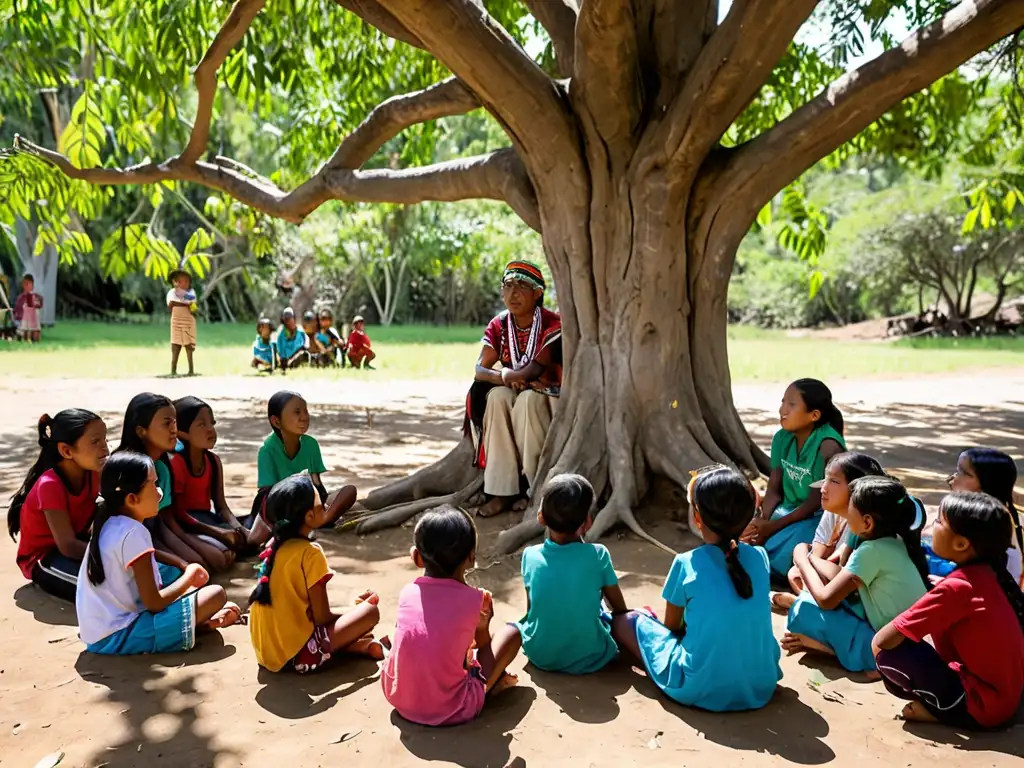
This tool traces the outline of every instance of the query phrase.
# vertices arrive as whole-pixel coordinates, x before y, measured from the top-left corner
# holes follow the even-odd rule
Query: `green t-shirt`
[[[522,637],[524,653],[533,665],[546,671],[586,674],[604,668],[617,654],[617,648],[608,628],[600,618],[603,587],[618,585],[618,580],[608,550],[604,545],[582,542],[560,545],[550,540],[524,550],[522,561],[522,577],[529,596],[529,608],[526,616],[517,624]]]
[[[780,506],[790,511],[794,510],[806,501],[811,491],[810,484],[824,479],[826,461],[821,454],[820,449],[822,442],[829,439],[834,440],[845,450],[846,446],[843,438],[835,429],[828,425],[821,425],[812,432],[802,447],[798,450],[796,436],[781,428],[773,437],[771,448],[771,468],[782,470],[782,501]]]
[[[157,459],[154,463],[158,488],[162,491],[162,496],[158,508],[161,511],[172,505],[173,499],[173,483],[170,467],[161,459]]]
[[[289,458],[286,454],[283,442],[277,434],[272,432],[265,440],[258,453],[258,479],[257,484],[259,488],[270,487],[282,480],[305,471],[312,475],[326,472],[319,445],[315,439],[307,435],[300,436],[299,448],[294,457]]]
[[[879,539],[862,541],[852,554],[845,568],[864,584],[858,591],[869,622],[876,632],[910,607],[925,594],[926,589],[920,574],[908,555],[903,541],[892,536]]]

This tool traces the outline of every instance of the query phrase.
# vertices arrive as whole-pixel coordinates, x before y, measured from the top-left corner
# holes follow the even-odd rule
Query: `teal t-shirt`
[[[876,632],[912,605],[927,592],[921,576],[908,555],[903,541],[895,537],[885,537],[880,539],[862,541],[852,553],[845,568],[864,584],[858,591],[869,622]]]
[[[257,462],[258,472],[257,486],[261,488],[273,486],[282,480],[305,471],[312,475],[326,472],[319,445],[315,439],[308,435],[300,436],[298,452],[290,459],[286,454],[283,442],[277,434],[272,432],[265,440],[259,450]]]
[[[302,349],[308,347],[308,340],[304,331],[297,328],[294,335],[289,336],[286,328],[282,326],[278,334],[276,342],[279,356],[284,360],[288,360]]]
[[[163,460],[159,459],[154,462],[156,473],[156,479],[158,488],[162,491],[162,496],[158,508],[161,511],[171,506],[173,502],[173,484],[171,470]]]
[[[582,541],[561,545],[547,539],[543,544],[530,547],[524,551],[522,559],[522,576],[529,598],[528,613],[517,625],[522,636],[524,653],[533,665],[543,670],[580,674],[595,672],[607,665],[618,653],[608,627],[600,619],[602,588],[619,584],[607,547]]]
[[[844,439],[835,429],[828,425],[821,425],[812,432],[802,447],[798,450],[796,436],[783,429],[778,430],[773,438],[771,448],[771,468],[782,470],[782,507],[788,510],[796,509],[806,501],[811,491],[810,485],[825,478],[825,461],[820,451],[822,442],[829,439],[835,440],[845,451],[846,447]]]

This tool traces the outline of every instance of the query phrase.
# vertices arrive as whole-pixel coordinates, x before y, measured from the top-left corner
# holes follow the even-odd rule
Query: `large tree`
[[[741,423],[732,400],[726,338],[726,295],[737,246],[763,207],[810,166],[838,150],[901,103],[1024,26],[1024,0],[892,0],[734,0],[723,15],[718,0],[337,0],[346,28],[311,1],[237,0],[209,42],[193,74],[197,103],[181,150],[166,159],[116,168],[19,139],[15,148],[90,186],[189,182],[215,189],[271,217],[298,223],[330,200],[402,203],[488,198],[505,201],[541,236],[554,279],[564,328],[565,382],[537,478],[570,470],[588,475],[604,501],[591,535],[599,536],[620,521],[645,537],[633,513],[656,474],[684,486],[690,469],[715,460],[756,472],[767,464]],[[354,35],[353,18],[397,42],[377,45],[375,56],[414,63],[390,70],[424,87],[376,105],[307,179],[285,185],[211,150],[211,118],[221,98],[221,76],[234,93],[256,103],[262,86],[293,94],[310,88],[279,74],[309,66],[328,77],[342,68],[336,50],[352,51],[338,30]],[[483,107],[508,136],[509,146],[480,155],[421,166],[379,160],[379,150],[405,130]],[[369,496],[368,507],[385,510],[360,524],[364,529],[401,520],[447,495],[461,501],[480,488],[465,442],[440,463]],[[197,29],[115,30],[132,50],[115,52],[81,3],[75,28],[96,62],[122,57],[121,76],[140,90],[161,88],[168,68],[147,60],[148,50],[172,50],[178,61],[193,54]],[[866,34],[889,48],[852,71],[794,39],[809,21],[817,22],[841,51],[856,53]],[[197,2],[166,0],[139,7],[132,22],[144,27],[162,9],[184,7],[179,24],[207,18]],[[538,532],[530,511],[520,525],[502,534],[498,546],[510,550]],[[551,43],[535,60],[520,43],[530,43],[528,11]],[[899,44],[885,22],[897,11],[915,30]],[[888,127],[903,133],[914,113],[904,113]],[[261,13],[274,15],[274,23],[258,24]]]

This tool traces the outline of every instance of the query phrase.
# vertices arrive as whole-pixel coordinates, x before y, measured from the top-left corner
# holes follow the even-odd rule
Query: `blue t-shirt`
[[[268,364],[272,364],[273,360],[273,341],[265,341],[258,335],[253,344],[253,356],[258,359]]]
[[[279,356],[283,360],[288,360],[301,350],[308,347],[308,340],[305,332],[301,329],[296,329],[295,336],[289,337],[286,329],[282,326],[277,337],[276,344]]]
[[[525,654],[532,664],[543,670],[580,674],[596,672],[617,656],[617,648],[608,628],[600,619],[602,592],[603,587],[618,585],[618,581],[608,550],[604,545],[581,542],[561,545],[549,540],[524,550],[522,561],[522,575],[529,599],[528,613],[518,624]]]
[[[668,696],[683,704],[713,711],[733,711],[762,708],[771,699],[782,673],[779,664],[781,649],[772,632],[768,559],[764,549],[740,543],[738,559],[752,580],[753,595],[745,600],[738,595],[728,574],[723,551],[716,546],[706,545],[675,557],[663,591],[664,600],[684,609],[684,633],[673,632],[655,620],[642,616],[637,622],[638,643],[650,677]]]

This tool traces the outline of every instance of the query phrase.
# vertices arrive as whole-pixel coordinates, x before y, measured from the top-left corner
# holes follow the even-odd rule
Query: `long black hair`
[[[180,442],[183,444],[185,451],[182,457],[190,474],[192,473],[189,452],[190,446],[187,434],[196,419],[204,408],[209,410],[213,419],[212,407],[204,401],[194,396],[186,396],[174,401],[173,405],[175,409]],[[210,487],[211,500],[216,494],[216,490],[219,485],[218,463],[211,450],[205,450],[204,459],[210,467]]]
[[[921,544],[921,528],[916,525],[919,517],[917,503],[900,482],[890,477],[865,476],[850,483],[850,503],[863,515],[871,517],[874,523],[873,540],[889,537],[897,537],[903,542],[909,557],[917,569],[926,588],[930,588],[928,565]]]
[[[139,428],[148,429],[158,411],[166,407],[173,407],[173,403],[168,397],[148,392],[137,394],[130,402],[126,410],[120,443],[115,452],[130,451],[148,455],[148,449],[143,439],[138,433]]]
[[[425,564],[426,575],[438,578],[451,578],[476,549],[477,543],[477,532],[474,522],[464,510],[451,505],[443,505],[421,517],[414,530],[414,544]]]
[[[732,468],[719,466],[696,475],[690,485],[689,492],[692,503],[699,513],[703,525],[720,539],[715,545],[722,550],[730,578],[737,593],[742,599],[750,599],[753,594],[752,581],[739,559],[738,539],[753,517],[757,501],[755,491],[746,477]]]
[[[821,414],[820,420],[815,424],[815,428],[825,424],[829,425],[840,435],[844,435],[844,421],[841,411],[835,406],[830,389],[821,381],[809,377],[792,382],[791,386],[798,391],[808,411],[818,410]]]
[[[272,538],[269,544],[260,555],[261,563],[258,570],[258,580],[248,602],[271,605],[270,579],[277,552],[284,542],[300,537],[300,530],[304,525],[306,514],[314,507],[316,491],[309,475],[300,474],[289,477],[275,484],[267,494],[265,503],[264,518],[272,530]]]
[[[270,398],[268,402],[267,417],[269,421],[275,417],[280,418],[285,408],[291,400],[296,398],[304,400],[302,396],[296,392],[284,390],[276,393]],[[275,434],[280,438],[282,435],[280,429],[271,423],[271,426]]]
[[[827,469],[832,469],[840,471],[848,484],[863,477],[870,476],[886,476],[886,472],[877,460],[865,454],[856,452],[843,452],[832,456],[827,465]]]
[[[1016,464],[1008,454],[991,448],[973,447],[963,452],[962,456],[969,460],[978,480],[982,492],[994,497],[1005,505],[1011,517],[1016,534],[1018,549],[1024,554],[1024,533],[1021,529],[1019,514],[1014,502],[1013,494],[1018,475]]]
[[[123,451],[114,454],[108,459],[100,475],[100,493],[101,499],[94,518],[92,536],[87,553],[87,574],[91,583],[98,586],[105,581],[105,575],[100,547],[100,537],[103,526],[111,517],[123,514],[125,501],[129,495],[138,495],[148,482],[150,469],[154,466],[152,460],[145,454],[129,451]]]
[[[25,501],[31,490],[42,474],[51,469],[57,469],[62,459],[58,449],[60,444],[74,445],[81,439],[90,423],[100,420],[99,416],[87,410],[74,408],[61,411],[54,417],[44,414],[38,421],[38,444],[40,448],[39,456],[27,474],[22,485],[11,499],[7,519],[9,533],[12,539],[20,532],[21,525],[20,514]]]
[[[954,492],[944,498],[940,504],[940,512],[945,518],[951,530],[969,541],[977,556],[977,561],[991,567],[1016,614],[1022,629],[1024,629],[1024,594],[1007,569],[1007,550],[1010,546],[1012,525],[1009,511],[1005,506],[1003,500],[984,493]]]

